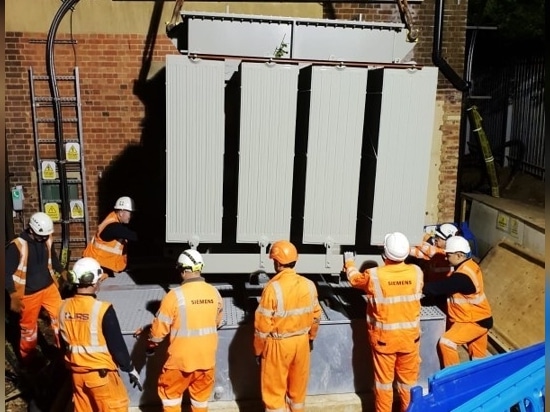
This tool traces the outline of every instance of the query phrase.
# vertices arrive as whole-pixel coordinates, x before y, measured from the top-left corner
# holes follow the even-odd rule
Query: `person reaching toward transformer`
[[[417,265],[403,263],[409,254],[410,246],[407,237],[398,231],[385,236],[383,257],[385,265],[360,272],[355,265],[355,258],[352,252],[344,252],[344,269],[351,286],[366,291],[367,305],[367,329],[373,360],[375,391],[375,412],[391,412],[393,403],[394,380],[396,380],[400,403],[400,411],[405,412],[410,402],[410,389],[417,384],[420,368],[420,317],[423,280],[423,273]]]
[[[441,354],[442,362],[445,367],[460,363],[457,349],[459,345],[467,344],[470,359],[484,358],[487,354],[488,332],[493,326],[492,311],[484,291],[484,286],[481,268],[473,261],[469,242],[462,236],[453,236],[447,240],[445,251],[447,259],[454,269],[451,275],[442,281],[428,283],[423,287],[423,292],[427,297],[434,296],[446,296],[449,327],[440,339],[438,344]]]
[[[170,290],[162,300],[158,311],[153,321],[148,339],[147,355],[152,356],[157,346],[169,335],[170,341],[167,358],[158,381],[158,394],[161,400],[164,412],[182,411],[183,393],[188,389],[192,412],[206,412],[208,408],[208,401],[214,388],[215,378],[216,355],[218,344],[218,329],[223,323],[223,300],[218,290],[213,286],[207,283],[201,275],[204,264],[203,258],[199,252],[191,248],[182,252],[178,258],[177,266],[183,281],[180,286]],[[136,334],[142,333],[140,329]]]
[[[138,239],[136,232],[130,229],[128,225],[135,209],[133,200],[130,197],[124,196],[115,201],[114,209],[101,223],[96,233],[83,252],[83,257],[90,257],[96,259],[102,267],[105,274],[102,278],[102,280],[108,276],[113,276],[117,273],[124,271],[127,266],[127,245],[129,241],[137,241]]]
[[[428,282],[441,280],[450,275],[452,269],[445,255],[445,247],[447,240],[453,236],[461,234],[459,230],[455,225],[449,223],[445,223],[438,226],[433,237],[433,244],[428,240],[432,239],[430,234],[426,234],[421,245],[414,246],[410,248],[409,255],[419,260],[418,263],[421,267],[424,273],[424,282]]]

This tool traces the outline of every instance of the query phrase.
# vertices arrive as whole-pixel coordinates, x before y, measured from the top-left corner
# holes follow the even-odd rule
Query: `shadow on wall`
[[[130,227],[138,233],[139,241],[130,244],[128,249],[129,261],[136,257],[162,256],[165,236],[165,163],[166,132],[165,117],[166,113],[165,96],[165,69],[161,69],[154,77],[141,82],[136,80],[134,86],[134,93],[144,104],[145,114],[141,125],[142,129],[140,145],[132,144],[127,146],[124,150],[106,169],[98,187],[99,217],[100,221],[111,211],[117,198],[121,196],[129,196],[133,198],[136,206],[136,211],[133,215]],[[91,228],[93,233],[98,228]]]

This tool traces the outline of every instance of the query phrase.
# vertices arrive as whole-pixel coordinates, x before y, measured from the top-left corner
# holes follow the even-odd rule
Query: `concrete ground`
[[[308,396],[306,400],[306,410],[309,412],[324,412],[328,411],[335,412],[367,412],[374,411],[372,394],[362,395],[353,394],[337,394]],[[238,412],[263,412],[264,410],[260,401],[243,401],[239,402],[231,401],[220,401],[216,402],[209,402],[209,411]],[[161,412],[162,409],[157,407],[148,408],[142,407],[130,407],[129,412]],[[185,406],[182,410],[186,411]]]
[[[359,394],[349,393],[343,394],[313,395],[306,398],[306,410],[309,412],[374,412],[374,397],[373,393]],[[209,402],[209,411],[238,412],[264,412],[263,406],[260,400],[252,400],[248,401],[221,401]],[[162,412],[162,407],[130,407],[128,412]],[[461,363],[469,360],[467,351],[465,347],[460,347],[459,351]],[[398,404],[394,404],[394,411],[398,411]],[[184,407],[182,410],[191,410]]]

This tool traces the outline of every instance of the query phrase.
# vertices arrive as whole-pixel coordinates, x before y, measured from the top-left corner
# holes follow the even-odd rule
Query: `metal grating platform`
[[[120,289],[116,290],[100,290],[98,294],[98,299],[112,303],[117,315],[120,325],[123,334],[132,334],[139,328],[151,323],[162,299],[166,294],[165,290],[159,287],[149,286],[149,288],[134,288],[123,290]]]
[[[229,297],[223,298],[224,310],[224,317],[223,321],[225,326],[236,326],[240,324],[245,318],[246,312],[242,309],[233,304],[233,298]]]
[[[437,320],[444,319],[445,317],[444,313],[436,306],[422,306],[421,308],[421,312],[420,316],[422,320]]]

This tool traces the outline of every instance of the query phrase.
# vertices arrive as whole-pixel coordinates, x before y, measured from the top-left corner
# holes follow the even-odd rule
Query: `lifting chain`
[[[412,15],[408,4],[408,0],[397,0],[398,7],[403,21],[408,31],[407,36],[407,40],[410,42],[417,42],[419,35],[419,30],[414,27]]]

